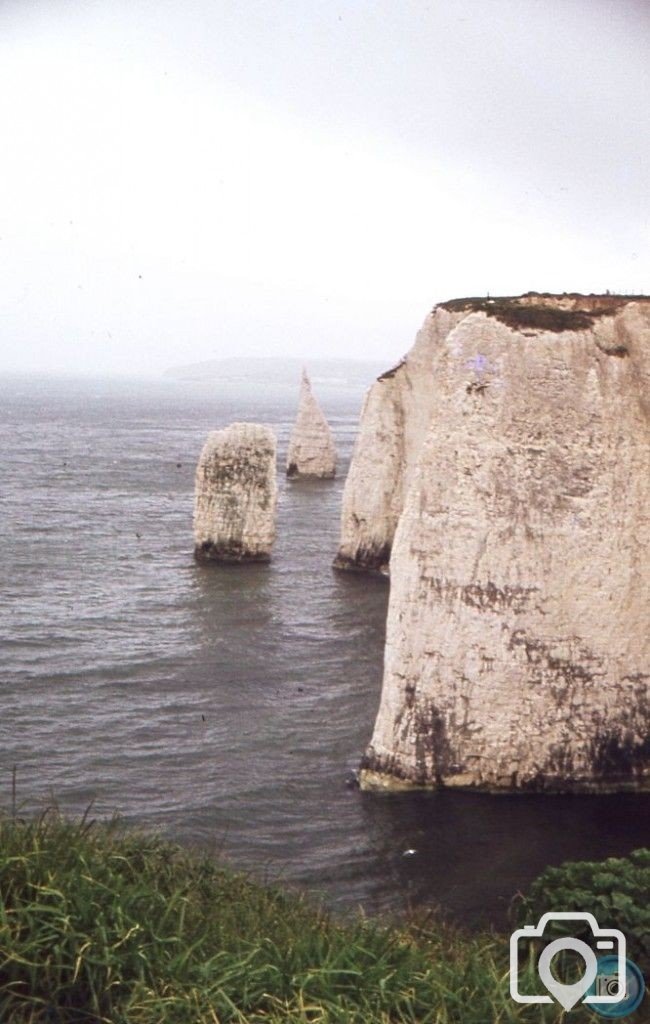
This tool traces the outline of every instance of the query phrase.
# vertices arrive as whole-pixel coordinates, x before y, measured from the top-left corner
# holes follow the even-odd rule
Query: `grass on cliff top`
[[[514,329],[557,332],[589,329],[597,318],[615,313],[625,302],[648,299],[648,296],[639,295],[635,296],[603,295],[584,296],[574,293],[558,296],[547,294],[528,293],[524,296],[514,297],[470,297],[451,300],[440,304],[446,310],[462,312],[483,312],[488,316],[494,317]],[[543,300],[558,297],[594,303],[592,308],[581,308],[567,309],[546,305]]]
[[[526,1021],[559,1022],[565,1018],[555,1007],[520,1007],[508,995],[507,938],[491,935],[465,936],[424,918],[398,927],[383,926],[357,917],[342,923],[293,893],[261,886],[207,858],[189,853],[154,837],[47,816],[36,823],[0,821],[0,1021],[37,1024],[224,1024],[228,1022],[304,1022],[490,1024]],[[570,1016],[575,1023],[595,1019],[579,1010]]]

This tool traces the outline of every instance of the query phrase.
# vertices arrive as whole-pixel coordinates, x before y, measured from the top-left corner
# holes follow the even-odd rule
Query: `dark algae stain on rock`
[[[509,585],[498,586],[491,581],[483,583],[460,584],[450,580],[426,577],[427,585],[439,596],[444,596],[450,600],[460,599],[466,605],[482,610],[487,610],[497,612],[511,608],[519,612],[526,608],[532,594],[536,593],[538,588]]]
[[[404,357],[396,364],[391,368],[380,375],[377,379],[379,381],[383,381],[388,380],[394,377],[397,372],[404,366],[406,362],[406,358]]]
[[[386,544],[375,546],[361,546],[353,557],[341,552],[337,554],[334,563],[334,568],[346,571],[366,571],[379,573],[383,575],[387,572],[390,559],[391,545]]]
[[[596,672],[586,667],[594,659],[592,654],[588,651],[582,649],[580,661],[560,657],[552,654],[548,645],[542,640],[529,636],[523,629],[513,631],[509,645],[513,650],[518,648],[524,652],[528,666],[533,666],[533,673],[540,681],[544,677],[549,681],[560,681],[565,684],[578,682],[587,683],[593,683]]]
[[[199,564],[220,563],[230,563],[235,564],[248,562],[253,563],[265,563],[270,561],[270,554],[264,552],[250,553],[242,543],[233,540],[229,542],[216,543],[209,541],[205,541],[195,548],[194,557]]]
[[[642,738],[637,737],[633,731],[629,730],[625,732],[597,734],[592,742],[591,750],[594,773],[604,777],[627,779],[632,779],[641,771],[650,759],[650,734]]]
[[[415,756],[416,780],[425,784],[427,778],[434,778],[436,785],[441,785],[452,764],[451,746],[448,739],[446,722],[443,714],[433,703],[426,703],[414,713]]]

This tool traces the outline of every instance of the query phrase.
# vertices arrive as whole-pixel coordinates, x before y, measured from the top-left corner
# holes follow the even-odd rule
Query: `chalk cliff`
[[[336,472],[337,452],[328,422],[313,392],[307,373],[303,369],[297,418],[290,439],[287,460],[287,477],[299,476],[304,477],[333,478]]]
[[[564,296],[447,304],[432,313],[405,363],[370,392],[355,459],[357,479],[346,493],[349,514],[360,516],[362,470],[380,481],[363,506],[381,513],[348,534],[348,558],[391,547],[393,525],[399,517],[390,560],[391,582],[382,698],[371,744],[362,763],[362,786],[441,785],[487,788],[560,790],[650,788],[650,302],[604,297]],[[374,454],[366,447],[373,435],[379,448]],[[383,403],[377,392],[388,384]]]
[[[276,441],[274,433],[265,426],[249,423],[235,423],[224,429],[210,433],[201,453],[196,471],[194,521],[195,558],[199,561],[236,562],[269,561],[274,540],[277,497],[276,468]]]
[[[396,366],[380,376],[366,395],[361,415],[359,430],[343,494],[340,544],[335,563],[336,568],[387,571],[392,543],[398,520],[430,419],[434,397],[433,386],[434,362],[439,346],[463,315],[439,306],[427,317],[409,353]]]
[[[410,351],[397,365],[379,377],[367,394],[361,414],[359,431],[343,493],[340,539],[335,565],[339,569],[388,571],[393,538],[437,398],[435,383],[436,363],[440,348],[457,325],[475,312],[483,312],[488,321],[509,321],[513,328],[530,333],[545,329],[555,334],[564,327],[580,325],[584,329],[622,309],[629,301],[619,296],[545,295],[531,293],[517,298],[501,299],[461,299],[437,305],[426,318]]]

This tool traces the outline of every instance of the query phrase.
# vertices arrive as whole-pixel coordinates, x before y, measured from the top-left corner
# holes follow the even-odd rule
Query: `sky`
[[[0,371],[157,374],[176,364],[236,355],[397,359],[409,348],[424,317],[436,302],[463,295],[514,294],[529,290],[650,292],[650,0],[182,0],[0,0]]]

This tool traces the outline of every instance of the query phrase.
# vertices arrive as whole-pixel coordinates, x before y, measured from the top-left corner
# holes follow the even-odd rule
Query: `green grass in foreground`
[[[507,936],[466,936],[425,918],[398,927],[384,926],[358,918],[341,923],[294,893],[261,886],[205,857],[199,857],[151,836],[67,822],[53,815],[34,823],[0,821],[0,1021],[15,1024],[95,1024],[100,1021],[127,1024],[254,1022],[429,1022],[439,1024],[486,1024],[526,1021],[559,1022],[566,1019],[555,1007],[517,1007],[508,995]],[[596,1019],[580,1010],[571,1013],[571,1024]]]

